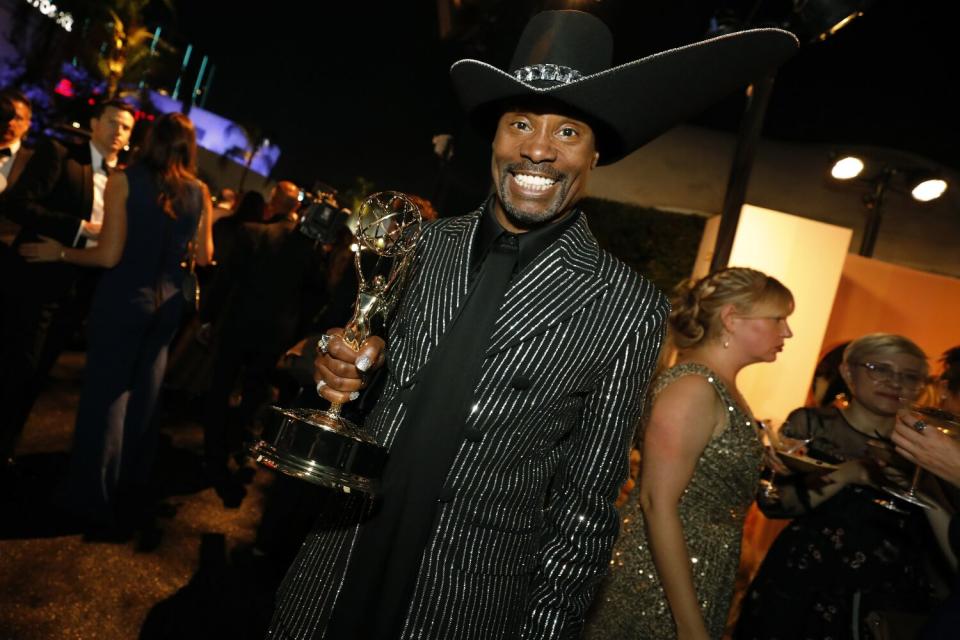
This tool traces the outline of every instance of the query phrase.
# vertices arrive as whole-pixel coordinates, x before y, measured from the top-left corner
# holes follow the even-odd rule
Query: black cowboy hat
[[[464,107],[477,123],[489,127],[512,102],[543,101],[568,108],[573,116],[591,123],[598,140],[600,163],[609,165],[741,86],[749,84],[776,68],[795,52],[799,42],[791,33],[777,29],[753,29],[721,36],[655,54],[611,68],[613,46],[611,33],[602,21],[588,13],[570,10],[540,12],[530,20],[517,46],[508,72],[478,60],[464,59],[452,64],[451,77]]]

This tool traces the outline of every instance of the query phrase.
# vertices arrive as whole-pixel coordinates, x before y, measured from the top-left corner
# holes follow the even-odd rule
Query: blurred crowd
[[[349,211],[326,184],[309,190],[283,179],[268,194],[211,187],[197,175],[196,136],[191,120],[178,113],[138,122],[130,105],[117,100],[98,104],[89,121],[89,138],[77,144],[42,134],[27,144],[32,106],[21,93],[9,88],[0,93],[0,462],[4,487],[18,482],[17,444],[56,358],[80,339],[88,354],[69,467],[50,507],[79,523],[88,540],[124,541],[153,521],[159,499],[152,480],[160,425],[155,418],[159,401],[183,403],[204,426],[202,472],[227,509],[243,502],[251,463],[246,453],[270,421],[270,405],[320,407],[313,370],[318,334],[349,321],[357,288]],[[822,357],[806,407],[796,409],[779,430],[755,422],[735,380],[742,367],[774,360],[792,334],[788,321],[795,301],[786,286],[752,269],[727,269],[677,288],[670,323],[670,346],[677,362],[662,368],[636,441],[633,472],[621,495],[622,528],[608,579],[585,629],[588,637],[656,637],[663,620],[693,637],[727,635],[742,639],[956,637],[960,613],[956,577],[960,527],[955,514],[960,496],[960,441],[950,414],[960,414],[960,346],[946,352],[932,375],[927,355],[907,336],[874,333],[838,346]],[[253,549],[285,566],[311,525],[311,505],[320,489],[280,475],[274,482]],[[740,563],[740,606],[729,609],[733,586],[726,578]],[[649,609],[637,591],[637,574],[653,576]],[[134,149],[130,137],[139,125],[147,129]],[[426,218],[436,217],[429,202],[418,200]],[[739,555],[743,527],[747,529],[743,559]]]

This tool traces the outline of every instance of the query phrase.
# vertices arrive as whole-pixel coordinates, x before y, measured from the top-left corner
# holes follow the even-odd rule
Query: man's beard
[[[511,222],[517,226],[523,228],[534,227],[554,219],[561,213],[560,209],[564,202],[570,186],[565,174],[551,167],[542,167],[528,161],[509,164],[501,170],[498,188],[498,198],[505,213]],[[508,181],[512,180],[515,172],[544,175],[556,181],[554,187],[556,192],[552,200],[545,209],[533,212],[522,210],[508,200]]]

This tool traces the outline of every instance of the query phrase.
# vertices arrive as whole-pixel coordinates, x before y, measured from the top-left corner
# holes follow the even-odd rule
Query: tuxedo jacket
[[[0,192],[0,268],[5,273],[9,273],[15,252],[5,243],[15,236],[19,226],[6,218],[4,206],[3,192]],[[10,190],[16,183],[33,154],[33,149],[25,146],[21,146],[14,159],[4,192]]]
[[[434,530],[425,550],[401,637],[425,639],[577,638],[595,588],[606,572],[620,521],[613,503],[627,474],[630,442],[641,413],[646,387],[658,356],[669,305],[657,288],[599,247],[581,213],[576,221],[553,243],[511,280],[488,344],[462,442],[445,482]],[[482,211],[467,216],[443,219],[426,228],[419,245],[412,276],[388,333],[387,382],[365,426],[388,448],[405,416],[409,393],[468,292],[473,239]],[[320,638],[336,601],[368,503],[365,497],[330,493],[322,514],[279,591],[271,638]]]
[[[40,235],[54,238],[66,246],[73,246],[82,221],[90,219],[94,187],[89,144],[67,146],[49,138],[43,138],[37,145],[30,161],[24,168],[17,182],[0,196],[0,213],[21,226],[13,245],[15,250],[21,243],[36,241]],[[28,264],[17,256],[15,267],[22,285],[42,290],[46,297],[56,299],[70,288],[77,276],[78,267],[61,263]]]
[[[16,183],[33,154],[33,149],[22,144],[14,158],[12,167],[8,176],[5,191],[10,189]]]

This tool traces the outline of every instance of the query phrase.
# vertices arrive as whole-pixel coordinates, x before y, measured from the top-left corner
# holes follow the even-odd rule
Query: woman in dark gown
[[[88,323],[88,349],[84,385],[79,405],[67,487],[67,507],[92,527],[110,529],[118,526],[118,499],[143,488],[149,479],[158,436],[151,419],[166,363],[167,348],[177,329],[185,300],[180,290],[185,271],[180,264],[199,226],[197,260],[201,265],[209,262],[213,251],[210,218],[210,199],[206,186],[195,177],[196,149],[194,128],[188,117],[176,113],[158,118],[138,159],[127,170],[112,173],[105,188],[103,226],[97,247],[80,249],[65,247],[50,239],[22,247],[26,258],[36,261],[64,261],[83,266],[106,268],[96,289]]]
[[[846,349],[840,371],[852,393],[847,408],[799,409],[791,414],[781,430],[787,437],[809,440],[807,454],[838,466],[826,476],[794,475],[780,483],[777,502],[761,502],[761,510],[774,517],[797,516],[776,539],[746,595],[734,637],[739,640],[875,638],[893,610],[916,627],[932,606],[930,585],[924,567],[925,555],[938,554],[924,511],[879,490],[865,460],[871,456],[871,440],[890,438],[902,400],[915,398],[925,382],[927,370],[925,355],[914,343],[899,335],[873,333],[853,341]]]

